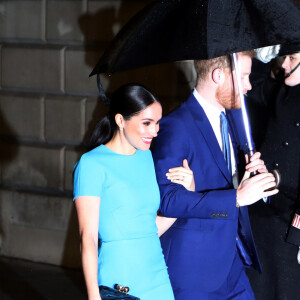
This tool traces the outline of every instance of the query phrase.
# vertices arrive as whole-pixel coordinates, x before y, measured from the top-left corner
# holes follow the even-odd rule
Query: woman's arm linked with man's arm
[[[169,171],[166,175],[167,179],[174,183],[180,184],[190,191],[195,191],[195,184],[193,172],[189,167],[187,159],[183,159],[183,166],[181,167],[176,167],[169,169]],[[156,216],[156,222],[158,229],[158,233],[159,237],[163,235],[174,223],[177,219],[175,218],[168,218],[161,215]]]

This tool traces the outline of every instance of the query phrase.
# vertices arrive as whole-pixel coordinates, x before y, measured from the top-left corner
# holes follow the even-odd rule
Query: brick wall
[[[0,165],[0,254],[3,255],[60,265],[76,267],[80,265],[79,252],[79,241],[77,231],[76,214],[72,201],[72,170],[75,163],[85,150],[83,146],[97,120],[108,110],[98,97],[95,79],[87,77],[109,42],[130,17],[147,4],[151,0],[21,0],[1,0],[0,5],[0,143],[1,148]],[[185,99],[193,85],[194,75],[189,61],[152,67],[123,73],[109,77],[103,75],[102,80],[105,90],[109,94],[123,83],[138,82],[147,86],[161,99],[165,113],[175,107],[181,100]]]

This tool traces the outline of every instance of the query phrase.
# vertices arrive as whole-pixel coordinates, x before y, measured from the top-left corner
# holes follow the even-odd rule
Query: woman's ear
[[[221,68],[217,68],[212,71],[212,81],[213,79],[214,83],[219,84],[223,82],[224,78],[224,75],[225,77],[223,70]]]
[[[124,121],[125,121],[122,115],[118,113],[118,114],[115,115],[115,121],[120,130],[123,130],[124,126]]]

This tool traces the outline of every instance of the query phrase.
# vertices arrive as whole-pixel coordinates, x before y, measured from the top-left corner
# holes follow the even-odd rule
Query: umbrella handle
[[[267,190],[265,191],[268,191],[276,189],[280,186],[281,182],[281,174],[279,170],[278,169],[274,169],[270,172],[274,174],[276,185],[274,187]]]
[[[281,182],[281,174],[279,170],[278,169],[274,169],[270,172],[274,175],[276,184],[275,186],[264,191],[270,191],[276,189],[280,186]],[[249,159],[256,152],[253,148],[253,150],[248,149],[248,153]],[[256,171],[250,173],[250,177],[252,177],[258,174],[258,172]]]

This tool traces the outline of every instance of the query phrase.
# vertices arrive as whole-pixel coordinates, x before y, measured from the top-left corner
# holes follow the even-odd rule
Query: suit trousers
[[[177,300],[255,300],[255,297],[253,293],[252,289],[245,271],[245,267],[243,263],[237,250],[235,255],[231,269],[227,278],[220,288],[210,293],[205,293],[200,291],[174,290],[175,298]]]

